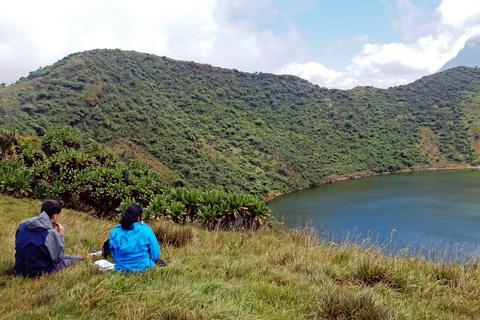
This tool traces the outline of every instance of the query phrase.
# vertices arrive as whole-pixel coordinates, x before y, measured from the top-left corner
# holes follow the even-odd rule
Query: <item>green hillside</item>
[[[43,135],[49,128],[61,125],[70,125],[125,157],[137,157],[150,162],[173,185],[251,193],[263,196],[304,188],[344,175],[368,172],[386,172],[418,167],[432,167],[479,163],[480,113],[480,70],[471,68],[456,68],[421,79],[411,84],[385,90],[368,87],[360,87],[347,91],[322,88],[296,77],[257,73],[253,74],[134,52],[117,50],[95,50],[70,55],[53,65],[39,69],[12,85],[0,89],[0,126],[18,129],[21,135]]]

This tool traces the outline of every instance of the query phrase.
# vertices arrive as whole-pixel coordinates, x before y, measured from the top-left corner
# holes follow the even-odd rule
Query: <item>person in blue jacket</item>
[[[46,200],[41,207],[40,214],[20,224],[16,231],[15,242],[15,271],[19,275],[27,277],[33,277],[40,276],[44,274],[53,274],[68,267],[83,259],[78,256],[65,256],[64,253],[65,248],[64,239],[65,228],[57,222],[62,209],[61,205],[55,200]]]
[[[127,207],[123,214],[119,224],[111,231],[109,240],[112,257],[116,263],[114,269],[115,271],[132,272],[143,272],[152,268],[158,263],[162,265],[166,263],[160,259],[160,246],[152,229],[147,225],[142,222],[142,218],[143,210],[138,204],[132,204]]]

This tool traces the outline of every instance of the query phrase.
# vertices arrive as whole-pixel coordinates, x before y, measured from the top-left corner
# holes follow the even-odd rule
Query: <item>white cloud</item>
[[[280,64],[288,62],[292,47],[298,52],[302,51],[302,42],[294,24],[287,24],[283,33],[275,33],[266,27],[259,27],[259,21],[279,14],[274,9],[272,0],[244,0],[240,1],[226,0],[185,0],[169,1],[139,0],[135,1],[119,0],[86,0],[78,2],[55,0],[34,1],[18,0],[5,3],[0,13],[0,82],[10,83],[38,68],[55,62],[71,53],[99,48],[119,48],[125,50],[132,50],[170,57],[174,59],[192,61],[248,71],[270,71]],[[240,11],[245,15],[235,20],[234,14]]]
[[[381,46],[377,44],[372,44],[368,43],[363,46],[363,48],[362,53],[365,55],[370,55],[378,53],[381,49]]]
[[[293,74],[305,79],[312,81],[312,79],[316,79],[318,81],[324,81],[327,83],[333,83],[339,78],[343,77],[343,73],[333,70],[329,69],[322,65],[318,63],[314,62],[309,62],[305,64],[295,63],[296,62],[283,66],[277,70],[277,73],[284,74]]]
[[[422,28],[418,28],[418,24],[417,21],[425,21],[425,13],[421,10],[410,0],[397,0],[397,9],[400,16],[399,20],[394,22],[401,31],[403,35],[406,39],[410,40],[414,37],[420,32]]]
[[[415,18],[423,16],[421,12],[415,8],[410,0],[398,0],[399,13],[404,15],[401,19],[402,29],[405,33],[416,28],[433,31],[430,35],[421,36],[404,43],[389,43],[385,44],[373,43],[364,44],[361,52],[353,57],[349,66],[343,71],[333,70],[314,68],[315,62],[309,62],[305,64],[297,64],[293,63],[278,69],[278,73],[288,72],[297,75],[322,86],[348,89],[358,85],[371,85],[383,88],[409,83],[423,76],[434,73],[456,55],[470,37],[480,33],[480,1],[456,0],[443,0],[436,12],[441,15],[441,21],[435,24],[431,21],[419,26],[414,25]],[[423,28],[426,24],[429,28]],[[295,66],[293,69],[288,66]]]
[[[350,88],[357,85],[371,85],[386,87],[407,83],[434,72],[455,55],[469,37],[480,33],[480,1],[456,0],[442,0],[435,12],[436,16],[427,20],[427,15],[418,8],[413,0],[397,0],[397,9],[400,17],[396,22],[404,35],[404,42],[375,43],[370,35],[362,34],[351,38],[352,43],[347,43],[347,38],[336,39],[340,43],[331,49],[335,55],[341,43],[355,47],[361,46],[361,51],[351,58],[350,65],[342,70],[334,70],[326,64],[307,57],[308,48],[293,19],[292,11],[308,9],[315,2],[294,0],[280,2],[273,0],[179,0],[175,1],[159,0],[87,0],[76,2],[57,0],[32,1],[28,0],[6,1],[0,12],[0,82],[10,83],[38,68],[55,62],[71,53],[98,48],[116,48],[146,52],[175,59],[200,62],[249,72],[258,71],[294,74],[320,85],[332,88]],[[282,26],[281,31],[276,31],[269,26],[272,21]]]
[[[476,21],[478,22],[480,11],[480,1],[473,0],[443,0],[437,10],[441,14],[442,18],[442,22],[446,25],[451,25],[460,28],[464,26],[475,22]]]
[[[325,67],[320,68],[313,62],[303,64],[293,63],[278,69],[277,72],[293,74],[325,87],[347,89],[360,85],[372,85],[377,87],[384,88],[409,83],[425,75],[434,73],[447,61],[454,57],[456,53],[462,48],[469,35],[465,35],[455,39],[445,34],[436,38],[431,36],[423,37],[412,43],[364,44],[362,53],[357,55],[351,60],[351,64],[343,71],[330,70]]]
[[[429,36],[420,38],[416,42],[407,44],[401,43],[393,43],[382,45],[365,45],[362,55],[355,56],[352,60],[353,66],[362,67],[367,67],[372,65],[383,66],[388,66],[392,63],[400,62],[405,68],[413,70],[418,70],[418,73],[432,73],[439,69],[446,61],[452,57],[452,52],[456,52],[460,50],[468,37],[463,37],[458,40],[443,35],[436,38]],[[387,75],[402,73],[402,69],[382,72]]]

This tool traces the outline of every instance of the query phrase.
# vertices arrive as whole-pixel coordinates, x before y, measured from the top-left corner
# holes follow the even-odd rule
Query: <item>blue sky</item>
[[[405,84],[435,72],[446,62],[455,56],[469,38],[480,33],[480,0],[238,0],[156,0],[85,0],[78,2],[59,0],[18,0],[4,3],[0,12],[0,83],[10,84],[41,66],[50,65],[72,53],[99,48],[114,48],[144,52],[175,59],[199,62],[227,68],[235,68],[241,71],[296,75],[324,87],[345,89],[367,85],[383,88]]]

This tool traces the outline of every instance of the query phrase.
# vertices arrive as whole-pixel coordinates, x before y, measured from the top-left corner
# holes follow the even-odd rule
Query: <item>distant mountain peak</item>
[[[480,34],[473,36],[467,40],[467,41],[465,45],[467,47],[476,47],[480,46]]]
[[[465,45],[458,53],[454,58],[448,61],[445,65],[440,68],[438,72],[444,71],[448,69],[460,66],[472,67],[476,67],[480,65],[480,35],[477,35],[470,38],[466,41]]]

